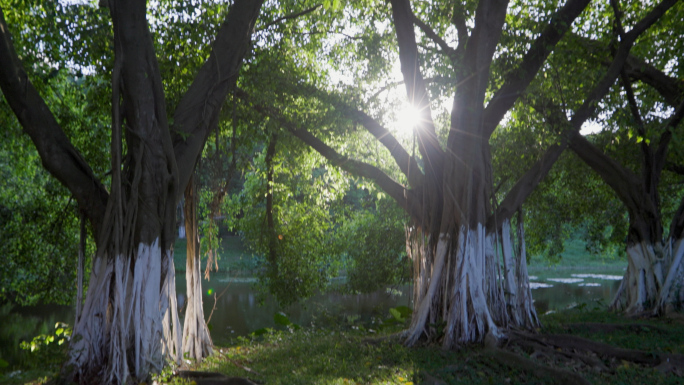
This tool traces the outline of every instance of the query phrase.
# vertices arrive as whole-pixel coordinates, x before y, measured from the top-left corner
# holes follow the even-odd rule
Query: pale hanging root
[[[413,303],[415,307],[421,302],[427,291],[427,282],[431,274],[430,265],[431,259],[427,254],[427,242],[421,230],[415,227],[408,227],[405,229],[406,237],[406,248],[408,257],[413,261],[413,269],[414,273],[413,284]]]
[[[188,305],[185,312],[185,316],[183,332],[183,350],[184,356],[187,352],[189,358],[199,361],[211,355],[213,350],[213,344],[207,327],[204,318],[201,284],[200,269],[200,259],[196,257],[191,261],[188,257],[186,273],[187,291],[187,301]]]
[[[80,319],[75,323],[73,336],[71,340],[69,357],[66,365],[68,374],[79,377],[93,375],[97,373],[84,373],[83,370],[88,362],[93,363],[95,367],[99,367],[104,361],[104,353],[100,347],[104,345],[102,341],[105,336],[105,329],[108,315],[107,308],[109,293],[109,285],[113,271],[113,263],[105,256],[96,256],[93,262],[87,294]]]
[[[162,353],[164,357],[172,361],[177,365],[181,365],[182,355],[182,343],[180,322],[178,316],[175,283],[175,268],[173,260],[173,251],[169,250],[163,258],[163,270],[162,274],[165,278],[163,283],[160,310],[163,315],[163,332],[164,338],[162,342]]]
[[[669,266],[663,266],[663,262],[667,262],[669,257],[660,258],[655,251],[661,249],[644,242],[627,247],[626,251],[628,256],[628,267],[618,290],[614,298],[611,303],[611,310],[620,311],[624,310],[626,313],[636,315],[657,307],[657,303],[659,296],[659,292],[664,283],[662,271]]]
[[[515,252],[511,242],[512,235],[510,231],[510,220],[506,219],[502,224],[501,230],[505,288],[506,302],[506,308],[515,327],[527,329],[533,329],[540,326],[539,320],[533,304],[531,289],[529,285],[529,278],[526,261],[526,249],[525,245],[523,223],[521,217],[518,221],[518,253]]]
[[[501,232],[502,254],[503,258],[504,282],[506,305],[507,310],[511,316],[514,324],[518,325],[522,323],[518,312],[514,310],[518,302],[518,286],[516,283],[516,262],[511,240],[510,227],[510,220],[507,219],[502,222]]]
[[[414,296],[416,300],[411,324],[405,335],[407,345],[415,344],[421,337],[433,338],[440,337],[439,324],[445,325],[442,342],[446,349],[462,344],[482,342],[488,335],[496,339],[502,336],[500,328],[507,328],[509,324],[526,329],[533,329],[539,326],[539,320],[534,308],[527,270],[523,231],[517,233],[521,240],[518,255],[514,254],[510,239],[510,226],[504,232],[508,240],[504,245],[504,273],[500,268],[493,234],[487,234],[483,223],[473,229],[461,228],[457,239],[453,240],[445,234],[440,235],[436,246],[417,242],[422,239],[413,233],[406,248],[414,261]],[[434,248],[434,260],[429,257]]]
[[[529,278],[527,266],[526,248],[524,230],[524,225],[521,211],[519,211],[518,229],[519,249],[517,260],[516,276],[518,293],[518,301],[516,306],[518,317],[521,321],[516,326],[526,329],[532,330],[541,326],[540,321],[534,306],[531,288],[529,284]]]
[[[659,314],[667,313],[669,307],[681,307],[684,300],[684,270],[682,261],[684,258],[684,240],[680,239],[675,241],[670,240],[670,245],[674,244],[672,255],[672,261],[669,267],[667,276],[659,293],[658,292],[657,304],[654,309],[654,313]]]
[[[485,227],[479,223],[477,229],[468,231],[465,227],[461,228],[455,253],[454,275],[457,279],[457,283],[450,294],[451,298],[451,306],[446,322],[445,337],[443,342],[444,348],[451,348],[458,344],[482,342],[488,333],[496,338],[500,337],[499,329],[491,315],[485,291],[487,277],[492,275],[486,273],[485,269],[494,269],[493,265],[489,266],[485,263],[486,243]]]
[[[429,282],[424,281],[420,282],[421,286],[415,290],[422,290],[427,284],[427,290],[424,296],[421,297],[419,302],[415,302],[414,307],[415,308],[411,324],[407,333],[406,342],[408,346],[415,344],[425,331],[427,319],[433,305],[437,291],[440,282],[446,254],[447,254],[450,237],[445,234],[440,234],[438,242],[434,265],[430,275]],[[420,270],[419,274],[426,274],[426,271]]]
[[[485,272],[486,276],[485,279],[487,299],[493,319],[499,325],[505,327],[507,326],[509,318],[507,314],[504,287],[504,280],[499,279],[502,273],[499,261],[498,248],[496,237],[496,233],[488,233],[486,236],[485,252],[486,260]]]
[[[67,365],[73,368],[72,374],[77,375],[83,382],[95,377],[109,383],[127,383],[131,376],[129,363],[134,364],[136,380],[142,381],[151,370],[161,370],[163,363],[162,354],[162,321],[160,307],[166,306],[161,299],[169,293],[160,291],[161,283],[161,251],[158,238],[150,245],[139,244],[134,256],[136,264],[132,275],[130,265],[131,258],[121,255],[114,258],[99,257],[95,259],[83,315],[75,327]],[[87,368],[101,368],[102,372],[94,373],[86,372]],[[176,330],[180,329],[176,319]],[[178,344],[181,338],[177,337]]]

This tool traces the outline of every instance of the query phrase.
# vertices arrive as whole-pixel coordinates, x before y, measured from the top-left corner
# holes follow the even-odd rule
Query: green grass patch
[[[392,329],[372,333],[366,330],[352,330],[342,327],[338,329],[304,329],[280,331],[258,337],[240,338],[228,346],[219,348],[215,355],[193,369],[220,372],[230,376],[247,377],[265,384],[397,384],[439,383],[454,384],[553,384],[555,380],[496,363],[478,346],[447,352],[437,345],[409,348],[402,345]],[[668,318],[636,321],[603,311],[587,311],[574,309],[542,317],[545,333],[569,333],[621,347],[655,352],[684,353],[684,321]],[[680,384],[683,379],[670,374],[666,375],[654,369],[623,362],[613,373],[588,371],[579,373],[592,384]],[[577,331],[568,328],[568,324],[586,323],[639,324],[640,328],[610,332]],[[183,381],[175,380],[178,385]]]

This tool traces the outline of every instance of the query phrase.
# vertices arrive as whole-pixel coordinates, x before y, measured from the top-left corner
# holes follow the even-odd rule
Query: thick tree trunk
[[[501,336],[502,330],[510,326],[531,329],[540,326],[533,304],[525,258],[524,243],[521,237],[519,252],[515,252],[511,243],[510,222],[505,220],[501,239],[493,233],[487,233],[483,224],[473,229],[462,228],[455,240],[441,233],[436,244],[432,244],[417,228],[407,230],[407,254],[413,259],[414,273],[413,287],[414,310],[412,321],[406,336],[407,343],[412,346],[422,338],[429,340],[439,340],[447,348],[469,343],[480,342],[489,334],[496,338]]]
[[[681,308],[684,301],[684,268],[682,268],[682,259],[684,259],[684,242],[680,239],[670,240],[665,244],[642,241],[628,246],[626,250],[628,258],[628,266],[618,290],[611,304],[611,309],[624,312],[630,315],[637,315],[646,312],[660,313]]]
[[[505,220],[502,226],[501,233],[501,237],[503,260],[506,306],[510,320],[514,326],[529,329],[533,329],[540,326],[539,320],[535,309],[533,305],[533,301],[527,269],[526,258],[526,252],[524,236],[524,225],[522,219],[522,214],[519,214],[518,225],[518,247],[516,252],[511,242],[510,225],[510,220]]]
[[[178,173],[168,128],[161,81],[147,24],[144,2],[120,0],[109,3],[115,31],[115,61],[112,73],[112,174],[111,191],[99,238],[98,247],[82,317],[75,326],[66,370],[68,378],[84,383],[124,383],[146,381],[151,373],[160,371],[164,363],[163,351],[174,355],[180,351],[178,322],[175,316],[175,279],[171,246],[175,235],[175,205]],[[124,132],[127,146],[126,163],[122,155]],[[165,337],[164,316],[168,312],[167,333]]]
[[[195,177],[192,177],[185,191],[185,198],[184,211],[187,240],[186,280],[187,284],[187,305],[184,318],[183,337],[183,356],[199,361],[212,354],[213,345],[204,317],[200,269],[199,238],[196,209],[197,201]]]
[[[681,309],[684,302],[684,263],[681,261],[684,260],[684,239],[670,239],[669,244],[670,263],[665,280],[659,293],[657,298],[655,312],[666,312],[675,309]]]
[[[98,381],[104,383],[126,383],[132,377],[141,380],[146,379],[150,371],[160,371],[163,365],[162,345],[163,335],[162,315],[168,310],[169,291],[161,290],[163,282],[172,277],[172,270],[162,277],[162,266],[172,265],[172,251],[162,250],[158,239],[151,244],[139,243],[132,256],[121,254],[111,257],[107,254],[101,254],[95,259],[82,317],[75,325],[68,364],[74,370],[70,374],[77,377],[79,382]],[[164,287],[169,290],[165,281]]]
[[[659,289],[663,286],[663,260],[664,258],[662,245],[655,245],[651,243],[643,241],[639,243],[627,246],[628,266],[620,286],[611,304],[612,309],[620,311],[625,310],[627,314],[636,315],[653,308],[655,304]]]

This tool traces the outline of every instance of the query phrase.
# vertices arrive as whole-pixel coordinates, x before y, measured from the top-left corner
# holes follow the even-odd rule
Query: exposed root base
[[[676,354],[666,354],[619,348],[611,345],[570,335],[541,335],[524,332],[512,331],[507,337],[503,346],[499,347],[494,344],[487,344],[483,352],[484,362],[492,362],[521,371],[527,375],[539,377],[543,383],[551,382],[558,384],[591,384],[579,373],[605,373],[612,376],[619,367],[627,364],[643,368],[654,368],[663,374],[680,376],[684,375],[684,355]],[[569,326],[581,329],[584,325],[595,330],[625,331],[640,333],[646,326],[651,330],[659,329],[650,325],[632,324],[627,325],[595,324],[590,323],[586,325],[576,324]],[[423,384],[440,385],[447,383],[438,377],[439,371],[434,373],[422,372]],[[450,365],[441,370],[453,373],[459,367]]]
[[[571,335],[536,335],[523,332],[512,332],[506,348],[513,351],[519,350],[550,365],[563,365],[571,367],[584,367],[584,371],[602,371],[611,373],[626,361],[640,366],[656,368],[665,374],[672,373],[681,377],[684,366],[684,355],[676,354],[667,354],[620,348],[607,344]]]
[[[581,384],[591,385],[590,383],[581,376],[564,369],[560,369],[537,363],[520,355],[501,349],[487,349],[486,354],[493,359],[506,366],[517,368],[542,376],[553,378],[560,384],[576,385]]]
[[[220,373],[196,371],[179,371],[177,376],[190,382],[194,382],[198,385],[257,385],[257,383],[246,378],[238,377],[229,377]]]
[[[636,334],[643,333],[649,333],[658,332],[662,333],[666,332],[665,330],[651,325],[634,323],[632,324],[614,324],[592,323],[579,323],[577,324],[569,324],[564,327],[565,330],[570,331],[586,331],[592,333],[609,333],[622,331]]]

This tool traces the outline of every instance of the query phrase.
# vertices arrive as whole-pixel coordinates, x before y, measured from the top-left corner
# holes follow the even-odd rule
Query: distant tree
[[[680,142],[681,121],[684,117],[684,87],[681,70],[667,74],[648,62],[631,55],[621,75],[621,91],[612,96],[609,105],[615,108],[606,123],[611,137],[621,141],[613,146],[619,148],[621,152],[611,151],[605,140],[592,143],[589,139],[579,136],[572,139],[570,147],[613,191],[627,209],[629,221],[626,243],[628,267],[611,307],[632,314],[639,314],[645,311],[660,313],[671,307],[681,307],[684,300],[684,270],[681,266],[684,250],[681,245],[684,234],[684,200],[673,213],[662,212],[672,205],[664,205],[663,192],[668,200],[674,197],[684,198],[681,189],[668,189],[663,180],[665,171],[681,174],[681,153],[671,146]],[[669,231],[665,232],[663,222],[666,217],[672,217]],[[647,88],[654,88],[656,95]],[[666,65],[665,61],[659,60],[661,65]]]

